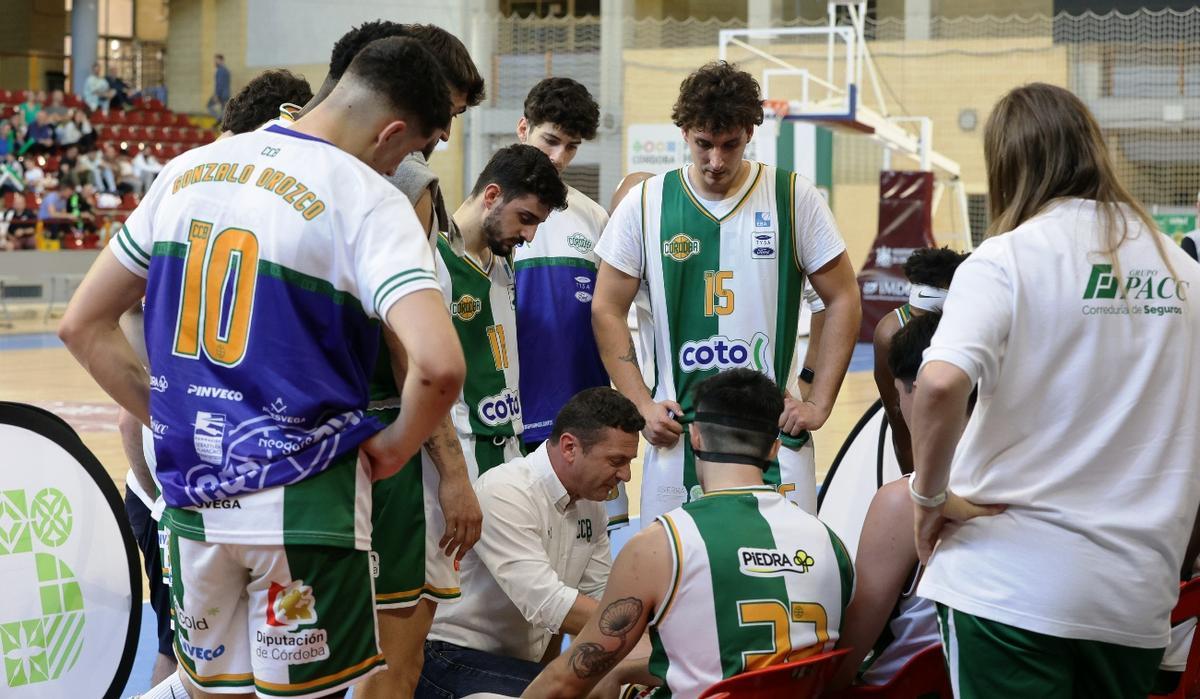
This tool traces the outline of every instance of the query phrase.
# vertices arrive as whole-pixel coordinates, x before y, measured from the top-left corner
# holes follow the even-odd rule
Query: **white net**
[[[1192,213],[1200,181],[1200,7],[1184,12],[1175,11],[1019,17],[933,18],[917,27],[895,18],[867,22],[866,34],[880,79],[880,92],[890,114],[930,116],[934,121],[934,147],[962,164],[964,184],[973,201],[986,192],[982,153],[982,127],[995,100],[1012,87],[1036,80],[1064,85],[1080,96],[1096,114],[1124,182],[1155,214]],[[629,147],[626,128],[635,123],[667,123],[679,83],[693,69],[715,57],[719,30],[745,27],[740,21],[627,19],[607,22],[591,17],[558,19],[506,18],[487,24],[494,32],[489,94],[482,123],[492,124],[490,148],[508,143],[526,92],[536,81],[553,74],[574,77],[599,95],[604,74],[617,75],[618,92],[605,105],[600,139],[584,148],[567,175],[568,181],[604,204],[625,172]],[[846,211],[873,210],[882,158],[879,146],[868,138],[835,134],[833,168],[835,211],[841,220]],[[786,46],[773,43],[770,52],[791,54],[790,60],[810,61],[824,78],[824,42],[805,39]],[[730,54],[757,76],[766,65],[762,60]],[[772,81],[771,97],[785,97],[787,80]],[[467,174],[470,180],[481,165],[472,163]],[[910,162],[896,161],[894,167],[914,167]],[[973,228],[986,222],[973,214]],[[869,225],[865,219],[842,225]]]

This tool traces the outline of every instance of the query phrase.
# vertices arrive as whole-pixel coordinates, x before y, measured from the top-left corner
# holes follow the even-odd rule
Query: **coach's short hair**
[[[248,132],[277,117],[281,105],[285,103],[303,105],[313,98],[313,93],[306,79],[287,70],[280,69],[264,71],[249,82],[227,103],[221,117],[221,130],[239,134]]]
[[[737,129],[748,130],[763,123],[764,117],[762,99],[758,83],[751,75],[724,61],[716,61],[706,64],[691,74],[681,83],[679,96],[672,110],[672,120],[679,127],[686,130],[694,129],[719,133]]]
[[[346,73],[389,102],[394,109],[409,119],[415,118],[418,123],[414,125],[423,136],[432,137],[435,131],[446,127],[450,120],[450,97],[444,76],[435,57],[418,41],[412,38],[390,37],[371,42],[354,57]],[[405,70],[396,70],[397,65],[405,66]]]
[[[779,386],[763,373],[747,368],[739,368],[723,371],[701,382],[693,391],[696,414],[692,429],[698,430],[704,442],[705,451],[744,456],[747,463],[765,464],[778,437],[778,423],[784,408],[784,400]]]
[[[893,336],[887,359],[889,369],[894,377],[906,383],[912,383],[916,378],[923,359],[923,353],[930,345],[941,319],[941,313],[929,312],[918,316],[914,316]]]
[[[552,209],[560,210],[566,207],[567,190],[551,160],[540,150],[530,145],[514,144],[501,149],[495,153],[479,176],[471,193],[472,197],[479,196],[489,184],[498,184],[503,194],[503,201],[531,194],[535,195],[540,202]]]
[[[418,40],[439,60],[446,78],[450,85],[465,96],[467,106],[476,106],[481,103],[485,96],[485,83],[467,49],[459,38],[438,26],[430,24],[410,24],[404,25],[410,36]]]
[[[584,85],[570,78],[562,77],[551,77],[542,80],[531,89],[524,102],[524,116],[532,127],[545,123],[556,125],[568,134],[588,141],[595,137],[599,122],[600,111],[598,105]]]
[[[601,440],[605,429],[612,428],[630,434],[638,434],[645,426],[645,422],[633,403],[614,389],[605,386],[586,389],[574,395],[557,414],[550,439],[551,444],[557,444],[564,433],[569,433],[578,439],[585,452]]]
[[[355,57],[365,46],[379,39],[397,36],[411,36],[406,24],[382,20],[378,20],[365,23],[348,31],[334,44],[331,54],[327,79],[339,80],[346,71]]]
[[[958,266],[967,259],[968,254],[958,252],[949,248],[940,248],[930,247],[916,250],[908,258],[903,267],[903,271],[907,279],[914,284],[921,284],[943,289],[948,289]]]

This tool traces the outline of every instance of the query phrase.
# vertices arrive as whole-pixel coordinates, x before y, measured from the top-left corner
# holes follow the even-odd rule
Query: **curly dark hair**
[[[557,414],[550,440],[551,444],[557,444],[564,433],[569,433],[578,439],[585,451],[599,442],[605,429],[612,428],[630,434],[636,434],[644,428],[645,422],[632,402],[611,387],[604,386],[586,389],[574,395]]]
[[[684,130],[696,129],[719,133],[735,129],[749,129],[763,123],[764,116],[759,85],[751,75],[724,61],[716,61],[706,64],[691,74],[681,83],[679,96],[672,110],[672,121]]]
[[[468,51],[459,38],[436,25],[428,24],[410,24],[405,26],[411,36],[419,40],[439,61],[448,81],[453,88],[464,94],[467,106],[476,106],[481,103],[485,96],[485,83]]]
[[[905,263],[903,269],[906,278],[913,284],[921,284],[943,289],[949,288],[951,281],[958,266],[967,259],[968,254],[962,253],[944,247],[942,248],[922,248],[913,252]]]
[[[894,378],[910,383],[915,381],[923,359],[923,353],[930,345],[941,319],[941,313],[930,312],[915,316],[893,336],[887,359],[889,368]]]
[[[408,26],[394,22],[382,20],[367,22],[346,32],[334,45],[331,54],[327,79],[340,80],[354,58],[365,46],[378,39],[396,36],[411,36]]]
[[[390,37],[373,41],[355,55],[345,74],[362,83],[372,92],[391,104],[395,111],[416,122],[410,126],[426,137],[431,137],[436,130],[445,128],[450,122],[450,98],[446,80],[437,60],[418,40],[412,38]],[[407,70],[395,70],[396,65],[404,65]]]
[[[595,137],[599,122],[600,111],[598,105],[584,85],[572,79],[563,77],[551,77],[538,82],[528,94],[524,103],[524,115],[531,126],[547,123],[555,125],[568,134],[589,141]]]
[[[551,209],[561,210],[566,207],[567,190],[551,160],[541,151],[533,146],[514,144],[501,149],[494,154],[479,176],[471,193],[472,197],[478,196],[490,184],[497,184],[503,193],[503,201],[507,202],[514,198],[532,194]]]
[[[264,123],[278,117],[280,104],[290,103],[302,106],[312,99],[313,93],[306,79],[287,70],[280,69],[264,71],[249,82],[234,96],[228,101],[222,114],[221,130],[240,134],[255,130]]]

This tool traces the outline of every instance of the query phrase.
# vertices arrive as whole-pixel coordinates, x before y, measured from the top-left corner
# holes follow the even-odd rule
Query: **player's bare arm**
[[[408,294],[393,304],[387,312],[387,324],[406,351],[408,369],[402,389],[400,415],[394,423],[364,443],[363,448],[371,462],[373,479],[379,480],[393,475],[401,469],[448,414],[461,389],[465,374],[465,361],[441,294],[438,290],[425,289]]]
[[[439,474],[439,501],[447,528],[439,542],[439,548],[459,561],[479,540],[482,524],[482,513],[476,496],[470,482],[467,466],[456,431],[450,416],[446,414],[423,445]],[[393,375],[397,386],[403,386],[408,372],[407,353],[397,336],[389,329],[384,329],[384,337],[391,360]]]
[[[813,312],[810,319],[810,326],[808,340],[802,366],[810,368],[814,366],[824,328],[825,310]],[[798,381],[798,390],[802,401],[810,398],[812,391],[812,384],[801,377]]]
[[[129,271],[116,259],[110,249],[104,249],[96,260],[70,302],[59,326],[58,335],[73,355],[108,395],[142,424],[149,426],[149,376],[142,362],[122,331],[119,322],[122,314],[139,301],[145,290],[145,280]]]
[[[901,413],[899,394],[895,386],[895,381],[888,364],[888,354],[891,348],[892,338],[899,329],[900,325],[895,313],[889,313],[877,324],[873,338],[874,354],[874,378],[891,431],[893,444],[902,474],[912,473],[913,466],[911,438],[909,428]]]
[[[848,367],[861,321],[861,302],[857,283],[848,255],[844,252],[810,275],[809,281],[826,306],[824,322],[813,368],[815,376],[809,398],[801,401],[789,395],[785,397],[785,409],[780,421],[781,430],[793,435],[803,430],[815,430],[820,428],[829,416]]]
[[[669,582],[671,563],[666,534],[661,524],[655,523],[632,538],[623,549],[613,566],[604,597],[578,637],[567,651],[542,671],[521,696],[548,699],[584,697],[634,649],[642,637],[651,616],[660,602]]]
[[[682,408],[674,401],[655,402],[644,382],[637,360],[635,346],[627,321],[629,311],[640,285],[640,280],[627,274],[602,261],[597,276],[596,290],[592,306],[592,320],[598,348],[605,367],[615,387],[635,404],[646,422],[643,434],[652,445],[669,448],[676,443],[682,431],[682,426],[669,414],[682,415]]]
[[[846,612],[837,647],[849,649],[850,653],[840,665],[829,687],[840,689],[851,684],[863,660],[874,645],[902,591],[906,580],[917,560],[915,545],[910,534],[913,517],[906,479],[899,479],[883,486],[872,500],[865,518],[856,558],[856,583],[854,596]]]

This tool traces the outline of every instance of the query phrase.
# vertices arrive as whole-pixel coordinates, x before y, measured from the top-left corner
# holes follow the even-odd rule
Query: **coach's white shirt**
[[[481,475],[474,485],[484,517],[481,538],[461,563],[461,602],[439,606],[428,638],[473,649],[537,662],[542,657],[552,635],[557,632],[579,593],[600,599],[611,567],[606,510],[603,502],[579,500],[572,503],[566,490],[551,466],[546,443],[531,454],[496,467]]]
[[[1160,235],[1135,224],[1119,252],[1120,277],[1103,254],[1096,202],[1070,198],[1008,233],[985,241],[956,272],[938,330],[923,360],[953,363],[979,384],[979,400],[955,455],[950,476],[950,489],[972,502],[1008,504],[1002,515],[976,518],[946,532],[918,587],[921,595],[970,614],[1044,634],[1145,648],[1165,647],[1169,633],[1168,615],[1176,600],[1182,560],[1200,495],[1200,419],[1189,409],[1200,392],[1200,267],[1167,238],[1160,240],[1173,271],[1160,259],[1151,236]]]

